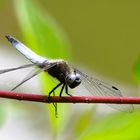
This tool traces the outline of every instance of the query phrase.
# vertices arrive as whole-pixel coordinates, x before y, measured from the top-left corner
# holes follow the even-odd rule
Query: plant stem
[[[21,93],[5,91],[0,91],[0,98],[6,98],[18,100],[30,101],[46,103],[103,103],[120,104],[140,104],[140,97],[107,97],[107,96],[105,97],[101,96],[103,97],[97,96],[63,96],[61,97],[57,96],[53,96],[49,98],[47,97],[49,96],[35,94],[31,93]]]

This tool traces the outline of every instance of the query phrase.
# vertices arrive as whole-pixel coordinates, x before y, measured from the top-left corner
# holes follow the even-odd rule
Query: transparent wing
[[[111,96],[122,97],[121,91],[115,87],[109,84],[103,82],[99,80],[89,76],[86,74],[78,70],[76,71],[81,75],[82,83],[86,89],[90,92],[91,95],[98,96]],[[126,105],[122,104],[106,104],[113,108],[124,112],[129,112],[129,113],[133,112],[134,108],[133,109],[133,105],[127,104],[129,105],[124,104]]]
[[[18,67],[13,68],[5,69],[0,70],[0,74],[4,74],[4,73],[16,70],[26,68],[35,66],[35,64],[25,64],[27,65],[23,65]]]
[[[34,77],[40,73],[46,70],[47,70],[57,64],[52,63],[54,64],[51,64],[51,63],[42,68],[37,68],[31,71],[21,82],[12,89],[10,90],[12,91],[16,89],[21,85],[27,81]]]
[[[42,69],[38,69],[37,72],[35,69],[29,73],[20,83],[10,90],[12,91],[16,89],[21,85],[32,78],[37,75],[43,71]]]

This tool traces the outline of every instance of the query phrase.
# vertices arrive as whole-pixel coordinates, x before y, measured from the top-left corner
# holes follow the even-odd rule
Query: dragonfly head
[[[73,73],[71,73],[71,74],[67,76],[66,81],[66,82],[70,88],[74,88],[78,86],[81,82],[81,77],[79,73],[75,72]]]

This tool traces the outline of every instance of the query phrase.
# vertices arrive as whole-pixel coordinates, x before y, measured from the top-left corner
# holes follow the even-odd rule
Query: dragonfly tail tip
[[[14,40],[14,38],[9,35],[4,36],[9,40],[7,41],[13,42]]]
[[[8,35],[4,36],[9,40],[11,37]]]

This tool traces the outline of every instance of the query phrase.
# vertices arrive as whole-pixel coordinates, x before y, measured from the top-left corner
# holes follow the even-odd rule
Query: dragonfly
[[[68,89],[73,89],[79,86],[79,85],[83,85],[88,92],[89,92],[91,96],[108,96],[123,97],[122,93],[121,92],[118,88],[114,86],[97,79],[74,67],[69,64],[68,63],[67,61],[60,59],[51,59],[43,57],[37,54],[22,43],[20,41],[9,35],[6,36],[6,37],[9,42],[11,43],[13,47],[31,62],[31,64],[28,64],[17,67],[6,69],[4,69],[0,70],[0,74],[6,73],[12,71],[25,68],[36,66],[39,68],[35,71],[30,72],[20,83],[11,89],[11,91],[15,90],[16,89],[27,81],[34,77],[42,72],[46,72],[54,78],[58,80],[60,82],[48,93],[48,97],[50,97],[52,93],[54,93],[57,88],[61,86],[61,89],[59,95],[61,97],[64,90],[67,95],[71,96],[73,95],[69,94]],[[114,105],[116,104],[107,104],[111,107],[118,110],[125,112],[133,112],[134,108],[133,105],[128,104],[126,105],[120,104]]]

